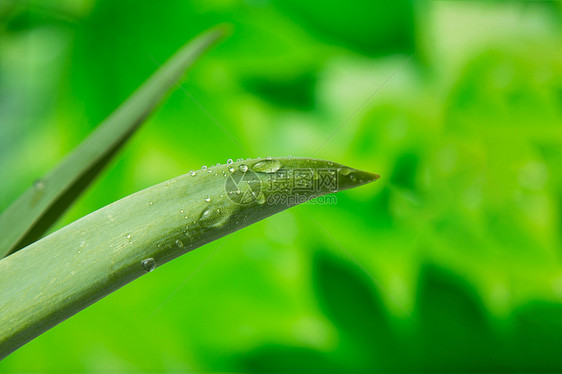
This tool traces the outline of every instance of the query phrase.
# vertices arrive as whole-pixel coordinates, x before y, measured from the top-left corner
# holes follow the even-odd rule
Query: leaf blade
[[[208,169],[180,176],[131,195],[94,212],[53,233],[12,255],[0,260],[0,359],[37,336],[112,292],[158,266],[194,249],[314,197],[363,185],[379,179],[377,175],[353,169],[328,161],[310,159],[280,158],[268,160],[248,160],[227,165],[218,165]],[[339,178],[336,183],[306,190],[301,187],[327,170],[332,170]],[[256,187],[253,201],[245,200],[241,191],[249,186]],[[294,175],[290,187],[271,184],[290,174]],[[278,199],[282,193],[287,199]]]
[[[66,210],[75,199],[81,194],[132,135],[159,103],[164,96],[176,83],[178,78],[209,48],[225,35],[225,28],[217,28],[203,34],[186,44],[101,124],[78,146],[49,173],[25,192],[0,215],[0,258],[10,254],[32,243],[41,237],[44,233]]]

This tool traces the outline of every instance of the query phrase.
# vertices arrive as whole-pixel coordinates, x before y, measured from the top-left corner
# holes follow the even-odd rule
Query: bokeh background
[[[231,23],[233,34],[198,62],[181,84],[194,98],[178,88],[58,224],[57,228],[128,194],[196,168],[233,158],[265,156],[316,156],[382,174],[377,183],[337,195],[337,204],[298,206],[188,254],[121,289],[21,348],[0,364],[0,372],[178,372],[403,371],[553,371],[562,370],[562,2],[552,1],[429,1],[169,0],[165,1],[103,0],[0,0],[0,210],[5,207],[74,148],[183,43],[213,25]]]

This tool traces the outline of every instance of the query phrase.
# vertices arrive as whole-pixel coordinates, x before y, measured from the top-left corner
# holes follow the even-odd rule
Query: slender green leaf
[[[203,53],[225,34],[223,29],[214,29],[202,35],[185,45],[87,138],[54,169],[44,178],[38,181],[0,215],[0,258],[24,247],[40,238],[57,219],[86,188],[153,110],[178,79],[194,62]]]
[[[328,161],[303,158],[278,158],[274,159],[239,161],[189,173],[151,187],[124,198],[84,217],[0,261],[0,359],[47,330],[110,293],[155,268],[187,252],[283,210],[318,196],[359,186],[376,180],[378,175],[361,171]]]

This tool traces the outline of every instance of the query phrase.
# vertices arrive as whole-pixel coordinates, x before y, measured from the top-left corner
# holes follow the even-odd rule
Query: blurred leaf
[[[6,31],[14,33],[19,32],[26,31],[33,28],[46,26],[71,24],[76,21],[75,16],[64,9],[65,6],[37,4],[27,4],[8,0],[3,2],[7,5],[0,4],[0,31],[4,27]]]
[[[427,265],[422,268],[420,279],[418,299],[418,314],[417,319],[421,334],[419,338],[424,344],[417,348],[421,349],[419,359],[422,366],[434,370],[487,369],[493,368],[492,364],[498,361],[495,338],[486,319],[485,307],[479,299],[471,285],[466,281],[434,265]]]
[[[389,2],[364,0],[350,2],[329,2],[317,0],[309,1],[283,0],[275,2],[279,7],[311,29],[320,37],[326,39],[330,42],[335,41],[347,47],[369,55],[381,55],[397,52],[412,53],[415,47],[414,22],[414,0],[397,0]]]
[[[560,112],[556,110],[557,94],[555,85],[544,83],[545,77],[549,77],[552,70],[560,68],[560,59],[546,55],[543,59],[537,58],[535,54],[526,50],[507,50],[491,48],[468,61],[459,75],[457,82],[448,98],[447,113],[449,117],[445,123],[454,124],[450,130],[460,131],[464,134],[469,130],[480,136],[498,129],[507,130],[515,136],[514,129],[520,130],[519,134],[531,134],[543,137],[550,134],[560,136],[559,128]]]
[[[558,372],[562,371],[562,357],[560,354],[560,347],[562,347],[562,304],[558,303],[535,301],[517,309],[514,314],[518,330],[518,335],[514,341],[518,353],[516,362],[513,366],[520,370],[526,369],[530,371]]]
[[[293,72],[293,74],[284,74],[280,75],[272,74],[267,76],[251,75],[245,79],[244,85],[249,91],[253,92],[262,99],[270,101],[280,106],[292,107],[305,110],[313,109],[315,102],[314,92],[317,79],[315,71],[306,71],[304,72]]]
[[[418,166],[419,162],[419,156],[413,153],[405,153],[398,156],[390,179],[392,183],[398,186],[413,191],[417,189],[415,184],[417,173]]]
[[[347,356],[355,357],[354,367],[360,369],[375,366],[381,366],[395,347],[394,340],[384,306],[376,291],[372,286],[372,282],[358,267],[353,264],[342,261],[324,251],[320,250],[315,253],[313,267],[314,284],[318,301],[326,316],[330,318],[341,335],[341,349],[345,350]]]
[[[254,373],[264,372],[273,373],[281,372],[285,373],[289,372],[332,371],[337,369],[330,355],[325,353],[302,347],[293,347],[271,344],[266,344],[251,352],[249,352],[239,359],[239,364],[243,372]]]
[[[217,29],[206,33],[185,45],[168,63],[159,70],[65,159],[44,178],[38,181],[0,215],[0,257],[11,253],[37,240],[64,212],[95,178],[103,168],[143,122],[186,69],[191,66],[194,61],[223,35],[225,31]]]

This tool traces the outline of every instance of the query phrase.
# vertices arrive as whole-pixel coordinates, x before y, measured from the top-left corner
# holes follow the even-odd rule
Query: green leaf
[[[241,368],[240,372],[255,373],[279,373],[302,372],[334,372],[345,368],[338,367],[332,358],[331,352],[324,352],[311,349],[307,347],[295,347],[272,343],[261,346],[251,352],[247,352],[239,357],[239,365]]]
[[[84,217],[0,261],[0,359],[35,337],[110,293],[144,274],[185,253],[283,210],[318,196],[359,186],[378,179],[378,175],[349,168],[329,161],[301,158],[278,158],[274,159],[240,161],[189,173],[151,187],[124,198]]]
[[[319,38],[324,39],[331,44],[335,43],[371,56],[376,56],[399,52],[413,53],[415,49],[415,1],[409,0],[397,0],[389,2],[365,0],[354,1],[352,6],[344,2],[327,2],[319,0],[304,1],[290,0],[277,1],[273,3],[292,17],[296,23],[300,23],[313,33]]]
[[[486,309],[473,286],[466,280],[451,272],[434,264],[426,264],[421,268],[419,287],[416,320],[420,322],[418,334],[425,343],[417,348],[421,366],[427,370],[436,371],[446,371],[457,367],[461,367],[473,370],[482,370],[489,367],[496,368],[498,355],[497,350],[500,346],[486,316]]]
[[[110,116],[86,139],[53,170],[44,178],[38,181],[0,215],[0,257],[10,254],[39,239],[94,179],[154,109],[164,96],[176,83],[181,76],[207,49],[224,36],[224,28],[209,31],[188,43],[183,47]]]
[[[400,350],[400,345],[395,342],[396,338],[393,334],[389,323],[389,319],[379,294],[371,279],[354,264],[348,263],[323,250],[319,250],[315,254],[313,264],[313,280],[319,305],[323,311],[323,315],[329,318],[333,324],[338,329],[339,337],[338,347],[342,357],[347,358],[346,367],[358,370],[367,368],[372,369],[380,369],[388,361],[393,362],[395,368],[398,363],[395,356]]]

